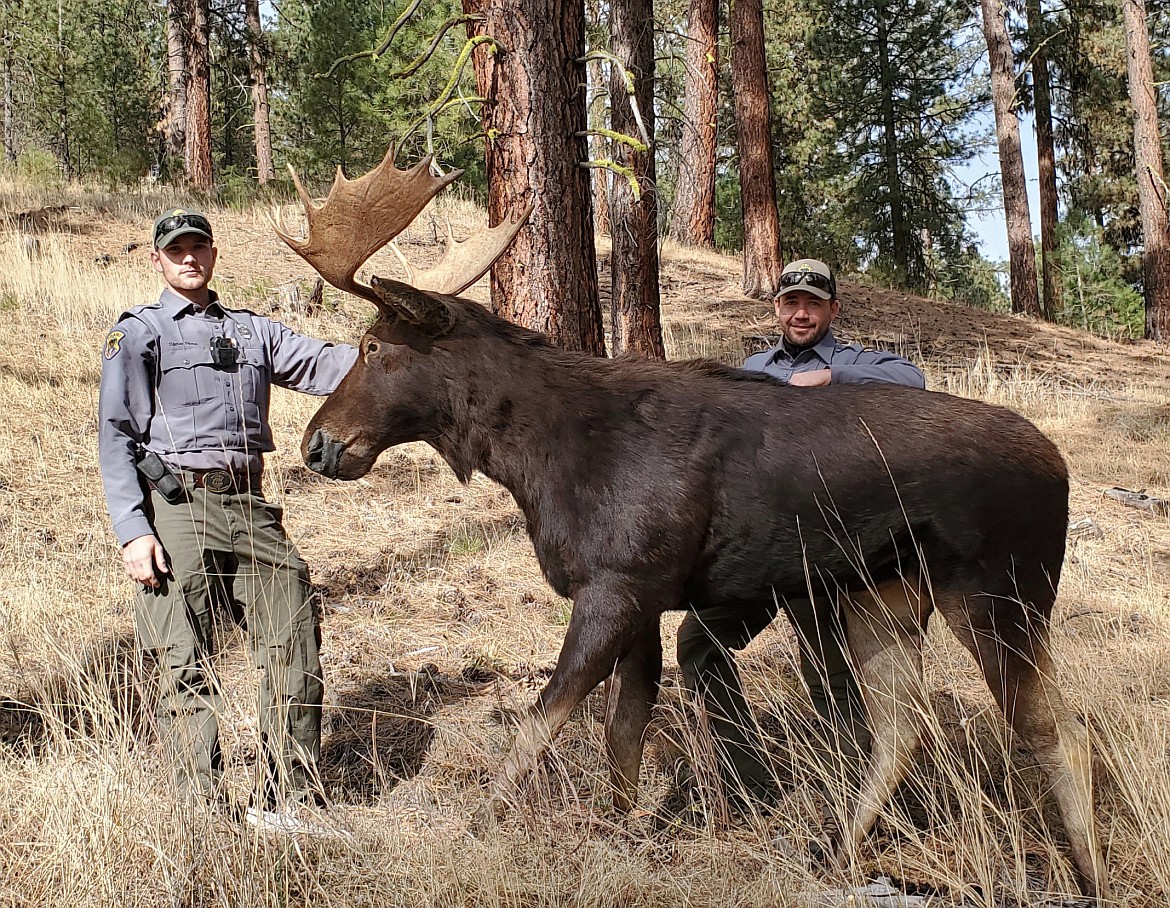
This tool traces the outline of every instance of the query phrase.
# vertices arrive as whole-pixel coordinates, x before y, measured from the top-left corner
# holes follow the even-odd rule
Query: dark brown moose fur
[[[645,731],[661,673],[660,615],[663,611],[798,596],[837,597],[847,610],[850,649],[866,699],[874,739],[865,781],[835,847],[836,860],[848,860],[905,773],[917,744],[921,645],[927,619],[935,608],[980,662],[996,701],[1048,771],[1086,890],[1104,897],[1105,881],[1093,816],[1087,733],[1069,713],[1052,678],[1047,629],[1064,555],[1068,507],[1068,473],[1059,451],[1030,422],[1007,410],[938,393],[878,385],[799,389],[709,361],[659,363],[635,359],[603,360],[556,349],[542,336],[505,322],[473,303],[374,278],[382,315],[362,340],[359,361],[307,428],[302,453],[312,469],[343,479],[359,478],[389,446],[421,439],[434,447],[464,482],[477,469],[510,490],[523,513],[542,571],[558,594],[574,599],[574,609],[555,671],[526,720],[494,786],[492,808],[502,807],[577,704],[601,681],[611,680],[606,737],[618,807],[632,804]]]

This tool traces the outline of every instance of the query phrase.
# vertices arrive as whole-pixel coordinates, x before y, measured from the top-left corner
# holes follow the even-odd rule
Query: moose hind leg
[[[850,655],[854,662],[871,734],[870,756],[852,810],[846,809],[837,840],[832,843],[837,865],[844,865],[873,826],[895,789],[904,779],[920,742],[920,718],[923,709],[922,688],[922,638],[930,606],[900,580],[881,586],[876,593],[852,594],[845,605],[846,627]]]
[[[610,767],[614,807],[623,814],[632,809],[636,796],[638,778],[645,742],[645,734],[658,693],[662,667],[662,647],[659,620],[651,619],[640,633],[629,652],[618,663],[607,685],[606,698],[605,736],[607,756]]]
[[[638,635],[639,611],[631,596],[592,587],[578,593],[564,642],[554,671],[536,703],[520,722],[513,745],[493,782],[492,792],[481,819],[487,819],[487,813],[499,817],[505,812],[507,803],[535,768],[539,760],[575,707],[626,657]]]
[[[985,597],[988,604],[976,609],[965,603],[961,614],[965,620],[959,624],[948,614],[948,621],[979,663],[988,684],[1012,729],[1023,738],[1046,774],[1055,796],[1084,893],[1107,902],[1108,882],[1096,830],[1092,790],[1091,752],[1087,730],[1071,713],[1051,674],[1052,664],[1047,642],[1047,618],[1033,610],[1030,616],[1018,599]]]

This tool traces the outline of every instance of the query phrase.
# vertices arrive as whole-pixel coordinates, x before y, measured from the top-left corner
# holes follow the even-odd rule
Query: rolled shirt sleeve
[[[926,385],[924,372],[901,356],[881,350],[857,349],[851,346],[843,349],[839,354],[834,356],[830,366],[833,383],[853,384],[876,383],[888,383],[923,389]]]
[[[316,396],[324,396],[333,392],[356,361],[358,350],[351,345],[326,342],[296,333],[282,323],[268,322],[272,332],[270,347],[274,383],[281,387]]]
[[[154,533],[145,509],[144,492],[136,466],[137,448],[146,434],[153,409],[153,381],[156,351],[154,334],[138,319],[130,317],[121,319],[108,334],[104,347],[99,396],[99,422],[98,427],[99,459],[107,506],[118,542],[124,545],[136,538]]]
[[[843,384],[887,383],[925,389],[925,377],[922,371],[903,357],[886,351],[868,348],[855,344],[840,344],[830,330],[815,347],[788,349],[783,341],[767,351],[753,354],[746,359],[742,368],[749,371],[762,371],[787,383],[794,374],[829,369],[831,373],[831,383]]]

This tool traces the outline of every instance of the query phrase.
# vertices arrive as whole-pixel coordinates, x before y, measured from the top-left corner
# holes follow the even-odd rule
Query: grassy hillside
[[[101,340],[118,313],[157,294],[145,244],[152,214],[182,200],[161,194],[120,198],[77,192],[52,198],[0,183],[0,305],[8,339],[0,348],[0,854],[2,906],[309,905],[694,905],[831,904],[831,894],[882,873],[948,904],[1033,904],[1075,891],[1051,801],[1032,758],[1010,741],[970,658],[941,625],[932,628],[927,664],[932,733],[915,771],[846,879],[806,867],[807,843],[820,833],[804,695],[789,629],[778,621],[739,660],[786,785],[785,802],[771,815],[729,822],[713,800],[703,824],[659,823],[652,810],[670,791],[680,754],[706,766],[706,748],[681,701],[670,641],[678,616],[667,621],[667,681],[641,781],[640,809],[628,819],[610,813],[601,749],[599,692],[573,717],[520,809],[491,838],[471,838],[466,824],[508,745],[513,718],[529,705],[554,663],[570,610],[543,582],[511,495],[480,476],[463,488],[433,451],[417,444],[387,452],[367,479],[345,484],[321,480],[299,463],[299,435],[320,401],[278,391],[272,414],[277,445],[266,479],[323,593],[327,693],[323,771],[335,821],[353,834],[348,840],[299,841],[271,837],[175,799],[132,646],[131,595],[105,514],[95,450]],[[846,283],[841,334],[898,348],[924,363],[931,386],[1009,406],[1031,418],[1058,443],[1071,464],[1073,527],[1053,632],[1061,684],[1092,730],[1097,749],[1101,825],[1120,902],[1150,907],[1170,901],[1170,519],[1125,507],[1100,493],[1118,485],[1170,499],[1170,353]],[[255,308],[317,337],[352,341],[373,315],[363,303],[327,291],[324,308],[310,314],[288,291],[309,284],[309,269],[278,242],[261,210],[214,212],[221,251],[218,287],[231,304]],[[708,355],[734,363],[775,329],[768,306],[739,296],[737,260],[665,249],[663,299],[670,357]],[[231,784],[246,797],[256,747],[255,672],[247,666],[245,633],[224,623],[217,667],[228,698],[221,724]],[[436,256],[443,218],[425,215],[402,243],[412,258]],[[479,213],[450,202],[457,236]],[[375,270],[395,274],[392,257],[381,256]],[[25,254],[30,230],[40,254]],[[34,218],[16,214],[58,205]],[[468,295],[485,302],[483,283]]]

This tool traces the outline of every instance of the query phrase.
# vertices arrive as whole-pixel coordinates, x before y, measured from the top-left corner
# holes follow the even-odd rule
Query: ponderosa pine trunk
[[[677,192],[671,218],[670,236],[684,245],[714,249],[716,212],[715,195],[718,95],[718,0],[691,0],[689,7],[682,136]]]
[[[604,129],[607,123],[607,93],[604,89],[605,71],[603,62],[599,59],[592,59],[587,65],[588,78],[591,89],[588,112],[590,131]],[[603,167],[592,168],[591,182],[595,229],[598,235],[610,235],[609,193],[610,171]],[[606,138],[596,132],[591,132],[589,144],[592,160],[599,161],[607,159],[610,155]]]
[[[1143,236],[1143,287],[1145,303],[1145,337],[1161,341],[1170,341],[1170,249],[1162,152],[1157,119],[1157,107],[1144,0],[1122,0],[1126,39],[1129,94],[1134,113],[1134,142],[1136,171]]]
[[[1000,0],[981,0],[983,28],[988,48],[1005,213],[1008,237],[1011,299],[1012,311],[1025,313],[1034,317],[1041,317],[1038,293],[1034,247],[1020,141],[1018,118],[1014,106],[1015,95],[1014,56],[1007,32]]]
[[[267,57],[267,46],[259,11],[259,0],[245,0],[245,21],[248,34],[251,87],[253,106],[254,143],[257,168],[257,179],[260,186],[264,186],[274,178],[274,171],[270,119],[270,107],[266,75]]]
[[[731,60],[744,232],[744,268],[743,289],[745,294],[758,298],[770,298],[777,292],[782,268],[781,243],[772,153],[770,102],[766,75],[762,0],[733,0],[730,18]]]
[[[190,27],[187,31],[186,54],[189,75],[187,101],[186,136],[186,166],[191,185],[199,191],[210,192],[214,186],[211,150],[210,104],[210,56],[209,52],[210,30],[208,0],[192,0],[190,9],[191,15]]]
[[[1040,203],[1042,307],[1044,317],[1050,320],[1062,309],[1062,277],[1059,259],[1057,231],[1058,221],[1058,202],[1047,41],[1048,31],[1040,0],[1027,0],[1026,9],[1032,48],[1031,52]]]
[[[631,172],[641,191],[636,198],[630,181],[619,178],[613,182],[611,211],[611,356],[630,350],[651,358],[666,359],[660,317],[658,234],[657,227],[658,198],[655,173],[653,88],[654,62],[652,0],[610,0],[611,52],[633,79],[633,96],[627,90],[626,73],[612,64],[610,86],[612,131],[650,142],[647,147],[639,151],[622,142],[613,142],[615,163]],[[638,126],[638,114],[646,135]]]
[[[587,116],[590,132],[589,146],[592,161],[606,161],[610,156],[607,140],[599,131],[608,127],[608,95],[605,64],[601,58],[593,58],[587,64],[587,76],[589,90]],[[610,235],[609,209],[610,171],[603,167],[592,168],[591,180],[594,226],[597,235]],[[601,0],[588,0],[587,14],[589,22],[598,23],[602,16]]]
[[[71,180],[74,176],[72,161],[69,113],[70,85],[66,64],[66,57],[68,49],[64,31],[63,8],[59,2],[58,7],[57,40],[57,69],[56,76],[58,132],[58,141],[65,180]]]
[[[544,332],[561,347],[605,355],[604,332],[600,308],[592,220],[589,170],[581,164],[587,159],[586,129],[584,3],[553,0],[463,0],[463,11],[485,17],[468,25],[469,36],[489,35],[498,43],[494,54],[482,46],[473,53],[479,94],[486,99],[483,110],[491,224],[516,216],[531,202],[535,206],[530,220],[491,271],[492,303],[496,312],[517,323]]]
[[[876,10],[876,35],[881,101],[884,159],[889,205],[894,279],[896,286],[904,288],[910,284],[910,232],[902,196],[899,148],[894,94],[897,78],[890,56],[887,6],[882,2]]]
[[[15,136],[13,87],[14,83],[15,65],[14,36],[11,31],[5,30],[3,37],[3,49],[4,53],[3,68],[3,144],[5,160],[10,164],[15,164],[17,159]]]
[[[188,32],[190,28],[192,0],[169,0],[167,8],[167,60],[169,92],[165,134],[168,151],[172,159],[178,162],[186,175],[186,132],[189,71],[187,58]]]

